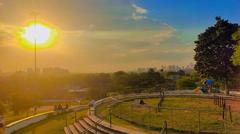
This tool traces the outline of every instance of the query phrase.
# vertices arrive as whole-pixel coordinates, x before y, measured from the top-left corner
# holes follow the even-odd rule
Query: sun
[[[23,28],[22,29],[19,36],[21,41],[21,43],[24,47],[31,48],[35,48],[35,44],[37,48],[47,48],[51,47],[56,39],[57,35],[57,30],[54,29],[49,27],[49,26],[43,23],[31,23],[29,24]]]
[[[43,44],[47,42],[50,38],[51,34],[51,30],[47,27],[43,25],[39,24],[33,24],[35,25],[31,25],[27,27],[26,26],[24,33],[22,34],[22,38],[26,39],[29,42],[33,44],[36,42],[36,44]]]

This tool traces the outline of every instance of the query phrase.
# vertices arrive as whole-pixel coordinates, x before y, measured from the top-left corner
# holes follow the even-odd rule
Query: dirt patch
[[[240,113],[240,101],[238,100],[226,100],[226,105],[229,106],[230,105],[231,106],[231,110],[234,111],[239,111]]]

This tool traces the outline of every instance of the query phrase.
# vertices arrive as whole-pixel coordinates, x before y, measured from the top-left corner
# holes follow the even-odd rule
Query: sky
[[[111,72],[119,70],[133,70],[138,68],[151,67],[159,68],[163,65],[175,65],[184,66],[194,62],[193,58],[194,54],[193,50],[195,46],[194,42],[197,38],[198,34],[202,32],[209,26],[214,25],[216,15],[228,20],[233,23],[239,23],[240,0],[0,0],[0,58],[1,62],[0,67],[1,71],[10,71],[23,70],[34,67],[34,51],[29,49],[23,48],[16,37],[18,30],[34,19],[33,12],[37,13],[37,20],[46,23],[51,27],[58,30],[58,37],[52,48],[37,50],[37,64],[39,68],[50,67],[59,67],[68,69],[73,72]]]

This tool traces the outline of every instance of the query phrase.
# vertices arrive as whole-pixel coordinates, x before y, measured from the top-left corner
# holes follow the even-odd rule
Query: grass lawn
[[[53,108],[48,107],[50,108],[45,108],[37,110],[36,113],[31,110],[30,110],[27,112],[22,112],[18,114],[14,114],[11,110],[10,112],[9,110],[4,113],[4,118],[5,124],[9,124],[15,121],[31,116],[37,114],[53,110]]]
[[[114,116],[112,116],[112,123],[116,125],[122,126],[133,130],[146,132],[154,134],[158,134],[159,132],[147,129],[144,127],[143,127],[129,123],[129,122],[118,118]],[[109,114],[108,105],[110,104],[106,103],[104,104],[103,104],[97,107],[96,110],[97,115],[101,118],[108,122],[109,122]]]
[[[16,134],[64,134],[64,130],[63,129],[65,125],[66,127],[66,120],[67,118],[67,123],[68,125],[73,123],[75,120],[75,113],[73,112],[69,112],[71,113],[66,113],[59,115],[50,117],[50,118],[39,122],[22,129],[17,132],[13,133]],[[76,112],[77,118],[78,119],[80,119],[87,115],[87,110],[83,110]]]
[[[84,99],[80,100],[79,102],[75,101],[67,102],[67,103],[63,101],[64,102],[42,102],[38,108],[37,109],[36,114],[33,109],[34,108],[32,108],[26,112],[22,112],[18,114],[14,114],[13,111],[12,111],[8,109],[6,111],[4,114],[4,118],[5,124],[9,124],[13,122],[30,116],[41,113],[53,110],[54,109],[54,105],[62,104],[64,107],[66,103],[67,104],[70,106],[81,105],[86,105],[90,102],[88,101],[90,100]]]
[[[198,132],[199,126],[201,131],[207,131],[211,132],[214,131],[218,131],[218,132],[223,130],[223,125],[221,115],[221,109],[214,105],[212,100],[208,99],[200,98],[195,98],[173,97],[166,97],[164,101],[162,106],[172,108],[179,109],[177,110],[161,109],[161,112],[156,112],[156,108],[149,108],[144,106],[140,106],[136,105],[133,101],[124,102],[113,107],[112,112],[116,117],[113,117],[113,123],[125,125],[131,126],[143,128],[147,131],[151,130],[150,129],[159,131],[159,129],[162,125],[164,121],[168,121],[168,127],[178,131],[187,131]],[[109,116],[108,115],[107,104],[106,106],[102,105],[97,108],[97,114],[108,120]],[[152,106],[156,107],[160,99],[145,99],[144,101],[148,106]],[[119,118],[123,119],[129,122],[120,122]],[[200,110],[200,127],[199,124],[199,112]],[[126,123],[133,122],[134,125],[128,124]],[[116,119],[114,118],[119,117]]]

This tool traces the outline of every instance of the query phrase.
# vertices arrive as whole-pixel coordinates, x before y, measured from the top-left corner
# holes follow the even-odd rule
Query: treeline
[[[86,74],[60,73],[46,74],[42,73],[37,75],[33,73],[23,72],[18,72],[10,75],[0,76],[0,109],[3,109],[3,104],[7,104],[9,109],[13,110],[17,113],[30,107],[40,104],[39,100],[48,99],[64,99],[75,98],[74,94],[69,92],[70,90],[87,89],[88,91],[85,97],[91,99],[97,99],[105,97],[112,93],[122,94],[129,93],[150,92],[159,91],[160,89],[175,90],[176,88],[181,89],[185,87],[190,85],[190,89],[196,87],[191,85],[195,83],[195,81],[187,82],[185,80],[178,82],[178,86],[176,86],[176,82],[179,78],[184,76],[189,78],[189,74],[185,74],[185,72],[181,70],[174,72],[166,72],[163,70],[158,70],[151,68],[147,70],[140,72],[128,72],[120,71],[112,73],[98,73]]]

